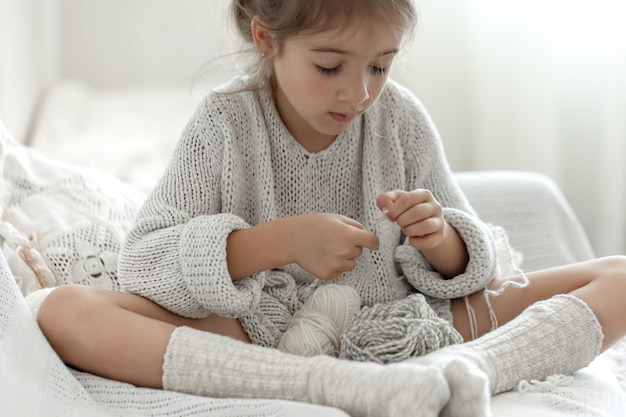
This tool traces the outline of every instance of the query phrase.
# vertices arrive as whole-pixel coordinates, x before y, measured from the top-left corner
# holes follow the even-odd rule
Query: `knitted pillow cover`
[[[117,273],[117,262],[122,242],[146,196],[144,191],[95,170],[52,160],[26,146],[20,144],[11,137],[0,122],[0,245],[19,286],[24,295],[41,288],[73,283],[118,290]]]

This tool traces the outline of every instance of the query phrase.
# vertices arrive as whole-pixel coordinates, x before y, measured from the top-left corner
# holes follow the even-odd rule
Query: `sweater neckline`
[[[309,151],[299,143],[287,128],[279,114],[274,101],[271,87],[267,86],[263,91],[263,97],[262,104],[264,112],[269,119],[270,124],[274,124],[279,127],[280,131],[278,137],[272,139],[283,141],[286,146],[302,156],[304,160],[323,159],[331,158],[335,155],[341,155],[345,153],[351,142],[358,138],[358,133],[361,129],[364,115],[361,115],[350,124],[344,131],[340,133],[328,147],[318,152],[313,152]]]

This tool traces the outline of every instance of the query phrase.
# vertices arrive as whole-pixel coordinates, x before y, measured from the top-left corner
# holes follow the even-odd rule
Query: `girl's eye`
[[[385,75],[386,71],[387,73],[388,68],[384,67],[372,66],[371,68],[371,72],[376,75]]]
[[[317,70],[322,74],[325,75],[329,76],[338,73],[340,67],[335,67],[329,68],[318,65],[316,65]]]
[[[338,73],[340,69],[340,66],[330,68],[321,66],[320,65],[316,65],[317,70],[322,74],[328,76],[334,75]],[[370,66],[370,70],[374,75],[381,76],[385,75],[389,67]]]

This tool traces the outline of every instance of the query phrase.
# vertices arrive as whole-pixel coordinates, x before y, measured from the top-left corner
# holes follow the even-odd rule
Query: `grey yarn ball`
[[[409,358],[423,355],[449,345],[462,342],[462,337],[447,320],[439,318],[421,294],[413,294],[408,297],[388,304],[378,304],[371,307],[364,307],[341,338],[340,358],[361,361],[367,361],[385,364],[404,360]]]

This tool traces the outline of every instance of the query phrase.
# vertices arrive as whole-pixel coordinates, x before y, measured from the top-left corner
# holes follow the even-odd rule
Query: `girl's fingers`
[[[395,221],[406,212],[423,203],[427,203],[434,200],[431,191],[424,189],[419,189],[409,192],[398,190],[394,190],[381,194],[377,199],[377,205],[381,210],[386,208],[388,211],[389,219]]]
[[[402,228],[414,224],[419,224],[426,221],[428,223],[422,227],[427,227],[430,220],[439,218],[441,214],[441,208],[437,205],[431,202],[418,204],[413,206],[403,212],[396,218],[396,221]]]
[[[365,230],[365,228],[362,224],[357,221],[353,219],[348,217],[344,217],[343,220],[343,222],[349,225],[362,230]]]
[[[403,228],[403,233],[408,236],[415,237],[423,237],[435,233],[439,232],[443,227],[443,220],[438,217],[431,217],[418,222],[412,223]]]
[[[386,209],[389,211],[394,203],[400,196],[407,192],[400,190],[393,190],[384,193],[378,196],[376,203],[380,210]]]
[[[377,250],[379,243],[378,238],[374,234],[369,231],[367,231],[363,225],[355,220],[346,217],[344,221],[347,224],[354,227],[359,230],[355,230],[354,238],[355,248],[366,248],[372,250]]]

